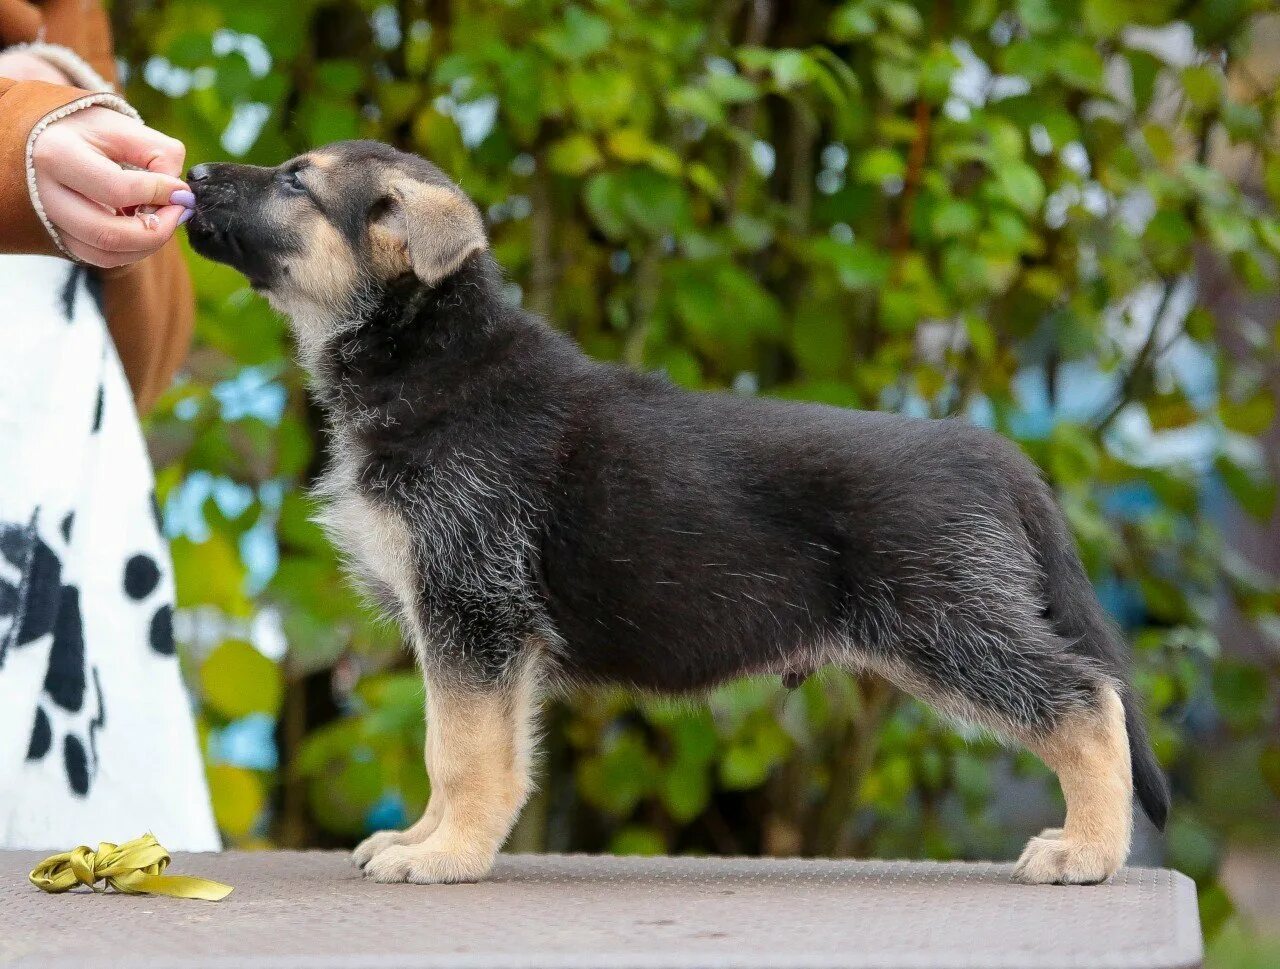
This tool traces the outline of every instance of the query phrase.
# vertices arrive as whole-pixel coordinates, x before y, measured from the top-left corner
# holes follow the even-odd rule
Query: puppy
[[[1030,883],[1097,883],[1117,872],[1129,852],[1133,791],[1151,820],[1162,827],[1170,800],[1128,684],[1128,651],[1095,599],[1053,495],[1021,452],[995,435],[964,424],[680,389],[664,379],[593,361],[543,320],[509,303],[477,209],[435,165],[378,143],[346,141],[269,168],[205,163],[189,172],[198,207],[188,229],[195,251],[239,269],[292,323],[300,355],[329,420],[332,462],[321,484],[325,526],[375,600],[400,620],[425,673],[431,800],[422,818],[406,830],[377,832],[357,847],[353,859],[377,882],[460,882],[484,878],[528,795],[537,706],[544,684],[612,684],[684,694],[748,674],[778,673],[792,679],[827,663],[877,674],[948,714],[982,725],[1033,750],[1058,776],[1066,801],[1066,826],[1031,839],[1014,872]]]

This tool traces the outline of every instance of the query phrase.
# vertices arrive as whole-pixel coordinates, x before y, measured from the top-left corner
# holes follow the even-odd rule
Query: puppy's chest
[[[447,591],[452,586],[473,585],[482,571],[495,580],[493,559],[500,556],[514,568],[518,567],[516,552],[527,544],[531,526],[511,485],[487,463],[463,452],[439,456],[431,463],[380,462],[351,440],[340,440],[339,457],[326,475],[319,492],[328,502],[321,521],[333,542],[345,553],[356,573],[378,592],[390,592],[403,603],[420,601],[424,593]]]

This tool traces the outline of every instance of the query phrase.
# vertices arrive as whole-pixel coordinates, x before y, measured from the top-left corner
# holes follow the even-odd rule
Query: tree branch
[[[1160,353],[1156,352],[1156,344],[1161,325],[1172,299],[1177,280],[1171,277],[1165,281],[1160,300],[1156,308],[1148,334],[1123,379],[1117,399],[1104,416],[1094,424],[1095,435],[1100,436],[1105,433],[1127,406],[1134,401],[1140,381],[1146,372],[1149,365],[1154,365]]]

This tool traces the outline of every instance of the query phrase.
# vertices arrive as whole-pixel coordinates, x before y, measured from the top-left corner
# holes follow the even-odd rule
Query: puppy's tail
[[[1135,793],[1145,813],[1158,830],[1164,831],[1170,806],[1170,791],[1167,780],[1156,759],[1150,744],[1142,714],[1131,689],[1126,687],[1122,694],[1130,751]]]
[[[1075,642],[1073,650],[1092,659],[1119,682],[1130,752],[1134,791],[1143,810],[1157,828],[1163,831],[1171,804],[1168,783],[1151,748],[1141,710],[1130,683],[1131,652],[1122,635],[1101,606],[1080,561],[1075,543],[1054,497],[1043,481],[1024,498],[1022,522],[1044,571],[1045,590],[1051,622],[1060,635]]]

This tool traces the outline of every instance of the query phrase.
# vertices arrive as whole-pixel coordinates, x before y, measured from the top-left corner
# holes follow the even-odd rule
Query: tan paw
[[[471,852],[463,853],[435,850],[430,839],[420,844],[412,845],[391,845],[378,853],[364,866],[365,877],[377,882],[427,884],[473,882],[483,879],[492,868],[496,852]]]
[[[372,858],[385,849],[391,846],[405,843],[407,832],[391,830],[384,830],[376,832],[365,839],[353,850],[351,857],[352,863],[359,868],[365,868]]]
[[[1105,881],[1119,869],[1124,859],[1102,845],[1069,840],[1060,835],[1056,837],[1038,836],[1029,841],[1014,869],[1014,878],[1027,884],[1095,884]]]

